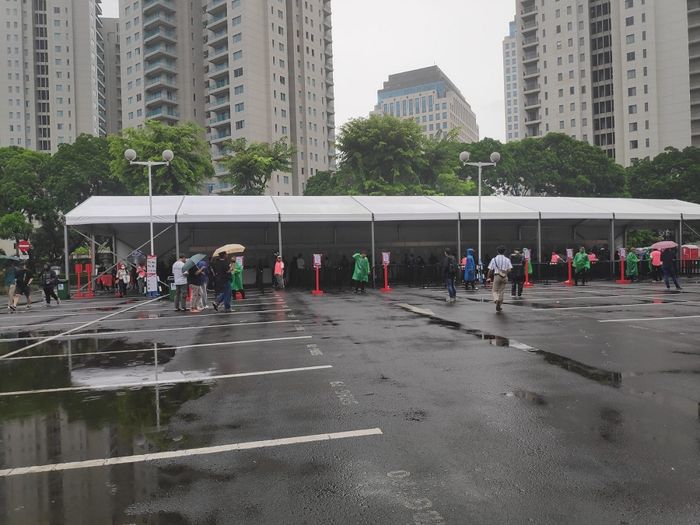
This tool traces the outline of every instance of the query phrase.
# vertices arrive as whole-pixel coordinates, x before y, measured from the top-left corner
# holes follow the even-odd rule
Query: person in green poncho
[[[573,262],[574,272],[574,279],[575,284],[577,287],[580,279],[584,287],[586,285],[587,277],[591,267],[590,259],[586,252],[585,247],[581,247],[579,251],[575,256]]]
[[[243,268],[238,259],[234,259],[231,265],[231,288],[233,297],[235,298],[236,292],[240,292],[243,300],[245,297],[245,293],[243,285]]]
[[[354,270],[352,278],[355,282],[355,293],[365,293],[365,285],[368,281],[370,267],[366,252],[362,251],[353,255],[353,259],[355,260]]]
[[[634,248],[630,248],[626,255],[625,264],[625,271],[626,275],[629,280],[634,281],[638,280],[639,270],[639,258],[636,253]]]

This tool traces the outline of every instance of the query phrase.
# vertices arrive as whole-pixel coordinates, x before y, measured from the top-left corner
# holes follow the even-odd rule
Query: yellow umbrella
[[[238,244],[228,244],[221,247],[214,251],[213,256],[217,256],[221,253],[231,254],[235,254],[244,253],[245,249],[244,245]]]

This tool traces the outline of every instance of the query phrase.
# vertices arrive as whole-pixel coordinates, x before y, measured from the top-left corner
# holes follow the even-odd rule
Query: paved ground
[[[250,296],[230,314],[177,314],[168,303],[98,298],[0,316],[0,524],[72,524],[389,523],[700,523],[700,284],[687,283],[683,294],[668,293],[654,283],[622,287],[599,282],[587,288],[534,287],[495,315],[487,291],[460,292],[457,305],[445,304],[443,291],[401,288],[389,294],[330,294],[316,298],[300,291]]]

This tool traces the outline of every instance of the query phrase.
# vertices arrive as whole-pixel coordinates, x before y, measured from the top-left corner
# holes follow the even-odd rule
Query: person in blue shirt
[[[16,284],[16,267],[14,264],[10,264],[6,269],[5,273],[4,284],[7,289],[8,297],[8,309],[12,310],[13,309]]]

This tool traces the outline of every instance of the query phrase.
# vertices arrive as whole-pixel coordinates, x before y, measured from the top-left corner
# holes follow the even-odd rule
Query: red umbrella
[[[666,249],[679,247],[677,243],[673,241],[661,241],[656,243],[651,246],[652,249],[657,249],[662,251]]]

